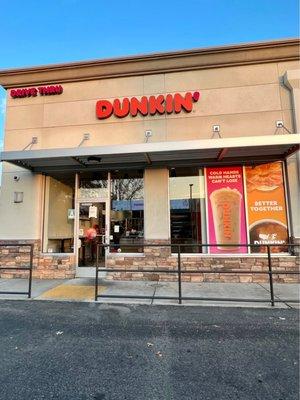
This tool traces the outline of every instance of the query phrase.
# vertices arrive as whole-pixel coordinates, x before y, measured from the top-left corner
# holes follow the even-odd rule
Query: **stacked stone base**
[[[181,254],[182,282],[222,282],[265,283],[269,282],[268,269],[268,260],[266,256],[217,257],[202,255],[192,256]],[[8,267],[4,270],[0,270],[0,278],[28,278],[28,271],[18,271],[12,267],[29,267],[30,247],[18,247],[20,243],[34,244],[33,269],[33,278],[46,279],[70,279],[75,277],[76,268],[75,263],[75,254],[44,254],[40,252],[41,246],[40,241],[14,241],[15,246],[11,247],[0,246],[0,267]],[[178,274],[172,272],[178,269],[178,257],[171,254],[170,247],[145,247],[143,255],[136,256],[134,255],[110,254],[107,260],[106,267],[110,269],[120,269],[125,271],[119,272],[109,272],[106,278],[113,280],[178,281]],[[285,283],[300,283],[300,277],[297,273],[300,269],[300,256],[282,256],[272,255],[272,266],[274,282]],[[276,274],[276,272],[296,272],[293,274]],[[163,272],[145,272],[157,269]],[[213,273],[202,272],[207,271],[221,271]],[[197,270],[197,273],[188,273],[192,270]],[[234,272],[229,274],[224,272],[229,270]],[[246,274],[240,271],[252,271]],[[139,270],[136,273],[130,270]],[[0,244],[6,244],[3,240]],[[259,272],[267,272],[262,274]]]
[[[40,241],[24,240],[20,241],[11,241],[16,245],[12,247],[0,246],[0,268],[7,267],[5,270],[0,270],[0,278],[28,278],[28,271],[15,270],[13,267],[29,267],[30,259],[30,246],[20,247],[19,244],[24,243],[34,245],[33,258],[33,278],[44,279],[70,279],[75,277],[75,256],[71,254],[44,254],[40,252],[41,246]],[[0,245],[5,245],[6,241],[0,241]]]
[[[182,282],[220,282],[265,283],[269,282],[268,269],[268,260],[266,256],[216,257],[204,255],[190,256],[181,255]],[[107,279],[114,280],[136,280],[159,281],[178,281],[178,273],[170,273],[178,268],[178,257],[171,255],[170,249],[163,247],[144,248],[144,256],[134,256],[110,255],[107,261],[107,268],[116,269],[124,269],[124,272],[108,272]],[[274,282],[283,283],[300,283],[300,276],[296,274],[299,271],[300,263],[299,257],[293,256],[280,256],[272,255],[272,269],[274,273],[273,278]],[[296,272],[293,274],[276,274],[276,271],[285,272]],[[154,270],[157,269],[164,272],[145,272],[148,270]],[[208,273],[201,271],[220,271],[216,273]],[[188,273],[192,270],[196,270],[200,273]],[[249,274],[242,273],[239,271],[251,271]],[[225,272],[227,271],[235,271],[231,274]],[[138,272],[132,272],[129,270],[138,270]],[[266,274],[259,273],[266,272]]]

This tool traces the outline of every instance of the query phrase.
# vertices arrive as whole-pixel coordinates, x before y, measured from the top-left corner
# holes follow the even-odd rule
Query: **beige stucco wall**
[[[288,181],[289,187],[290,209],[293,229],[292,233],[295,238],[300,238],[300,179],[299,163],[298,159],[297,154],[293,154],[292,156],[287,159],[287,163]]]
[[[206,69],[172,73],[96,80],[63,84],[64,91],[62,95],[48,96],[38,96],[34,98],[12,99],[8,94],[4,150],[23,150],[31,141],[34,135],[39,141],[31,149],[73,147],[77,147],[82,142],[83,134],[90,133],[90,140],[83,143],[82,146],[93,146],[132,143],[141,143],[145,141],[144,131],[151,129],[154,135],[148,141],[170,141],[212,138],[212,125],[216,124],[220,125],[222,138],[261,135],[273,135],[276,129],[275,120],[283,120],[287,130],[294,131],[292,104],[290,91],[282,83],[285,72],[299,68],[299,63],[295,61]],[[19,238],[40,238],[41,226],[41,206],[42,178],[8,165],[4,166],[2,182],[3,188],[0,198],[0,239]],[[185,113],[166,115],[128,117],[121,119],[114,117],[101,121],[96,118],[95,107],[97,99],[108,99],[191,91],[201,91],[201,97],[190,114]],[[167,170],[147,170],[145,174],[145,239],[169,239],[168,174]],[[13,204],[13,191],[24,189],[24,204]],[[22,176],[18,183],[13,181],[12,177],[18,171]]]
[[[43,177],[40,175],[35,175],[25,170],[12,166],[7,163],[3,163],[2,186],[0,193],[0,240],[25,239],[40,239],[42,209],[42,199]],[[23,203],[14,203],[14,192],[24,192]],[[14,180],[14,175],[20,178],[18,182]]]
[[[89,132],[92,138],[82,145],[87,146],[145,142],[144,131],[150,129],[154,132],[150,141],[192,140],[202,138],[211,138],[213,124],[220,124],[222,137],[232,137],[262,135],[273,135],[275,131],[275,120],[283,120],[287,128],[293,132],[292,104],[289,90],[281,82],[285,71],[299,68],[299,62],[294,62],[271,63],[162,74],[97,80],[63,84],[64,91],[62,95],[46,96],[38,96],[34,98],[12,99],[8,95],[5,142],[5,150],[20,150],[30,143],[33,136],[38,136],[38,143],[31,149],[66,147],[77,147],[80,143],[84,133]],[[128,117],[121,119],[114,117],[101,121],[96,118],[95,109],[96,101],[101,98],[110,99],[126,97],[190,91],[200,90],[201,98],[194,106],[193,112],[189,114],[185,113],[166,115]]]
[[[300,213],[299,209],[300,195],[300,150],[287,159],[287,166],[289,187],[290,205],[290,210],[292,222],[292,232],[293,236],[299,240],[300,236]],[[294,127],[297,132],[299,132],[300,126],[300,69],[290,69],[285,72],[284,77],[284,83],[286,87],[290,90],[290,94],[293,111],[293,115]]]

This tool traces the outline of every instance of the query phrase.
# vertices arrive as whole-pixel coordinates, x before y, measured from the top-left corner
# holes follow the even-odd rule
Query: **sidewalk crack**
[[[274,294],[274,298],[278,300],[280,303],[284,304],[289,308],[293,309],[294,308],[279,297],[279,296],[274,293],[272,294]],[[269,293],[270,293],[270,289],[269,289],[265,287],[259,283],[255,283],[264,289]],[[275,301],[276,303],[276,300]]]
[[[154,289],[153,295],[151,300],[151,304],[149,305],[153,305],[153,303],[155,296],[158,285],[157,283]]]

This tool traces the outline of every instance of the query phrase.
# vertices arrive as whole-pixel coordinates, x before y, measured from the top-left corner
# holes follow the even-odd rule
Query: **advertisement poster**
[[[245,209],[243,183],[243,170],[241,166],[235,167],[225,167],[205,168],[206,180],[207,206],[208,238],[208,243],[215,244],[228,244],[232,245],[242,243],[247,243],[245,216]],[[209,250],[210,253],[218,254],[227,253],[247,253],[247,248],[238,246],[212,246]]]
[[[97,216],[98,210],[96,206],[89,206],[89,218],[97,218]]]
[[[277,244],[279,247],[272,248],[272,252],[282,252],[286,251],[284,244],[288,242],[287,218],[285,196],[283,178],[282,164],[281,161],[245,168],[247,197],[248,223],[250,243],[257,244]],[[252,250],[252,252],[266,252],[266,246]]]

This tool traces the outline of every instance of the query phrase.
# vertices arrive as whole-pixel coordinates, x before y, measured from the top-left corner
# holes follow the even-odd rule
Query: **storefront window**
[[[211,245],[209,252],[213,254],[244,253],[266,253],[268,244],[272,253],[287,253],[288,231],[288,223],[284,181],[283,166],[281,160],[270,163],[242,167],[238,165],[234,166],[211,167],[205,168],[206,184],[208,236],[208,241]],[[255,245],[247,248],[244,243]]]
[[[109,249],[112,252],[143,252],[142,244],[144,239],[144,189],[143,170],[139,171],[123,172],[116,171],[111,173],[111,201],[110,224],[110,243],[115,245]]]
[[[201,242],[206,242],[205,223],[205,203],[204,182],[203,171],[196,168],[174,168],[170,170],[169,186],[170,194],[170,212],[171,234],[171,244],[182,244],[181,251],[187,253],[195,253],[206,252],[199,246],[189,246],[193,244],[201,244]],[[173,252],[177,251],[174,245]],[[184,247],[184,244],[189,245]]]
[[[71,176],[64,175],[53,177],[46,177],[45,198],[44,221],[44,228],[43,251],[49,253],[72,253],[74,250],[74,232],[75,210],[74,200],[75,194],[75,174],[69,175]]]
[[[84,172],[79,174],[79,183],[78,198],[82,199],[86,199],[90,200],[100,198],[108,198],[108,187],[107,172]]]
[[[259,253],[264,253],[268,250],[265,245],[272,245],[271,252],[278,253],[289,251],[285,245],[289,240],[287,211],[285,193],[283,166],[281,161],[269,163],[253,166],[245,167],[247,198],[248,220],[249,239],[251,243],[261,246],[256,248],[252,248],[250,252]]]
[[[205,168],[206,184],[207,212],[208,243],[211,245],[207,251],[213,254],[248,253],[247,247],[241,245],[247,243],[247,235],[244,194],[243,166],[221,166],[219,167],[211,167]]]

